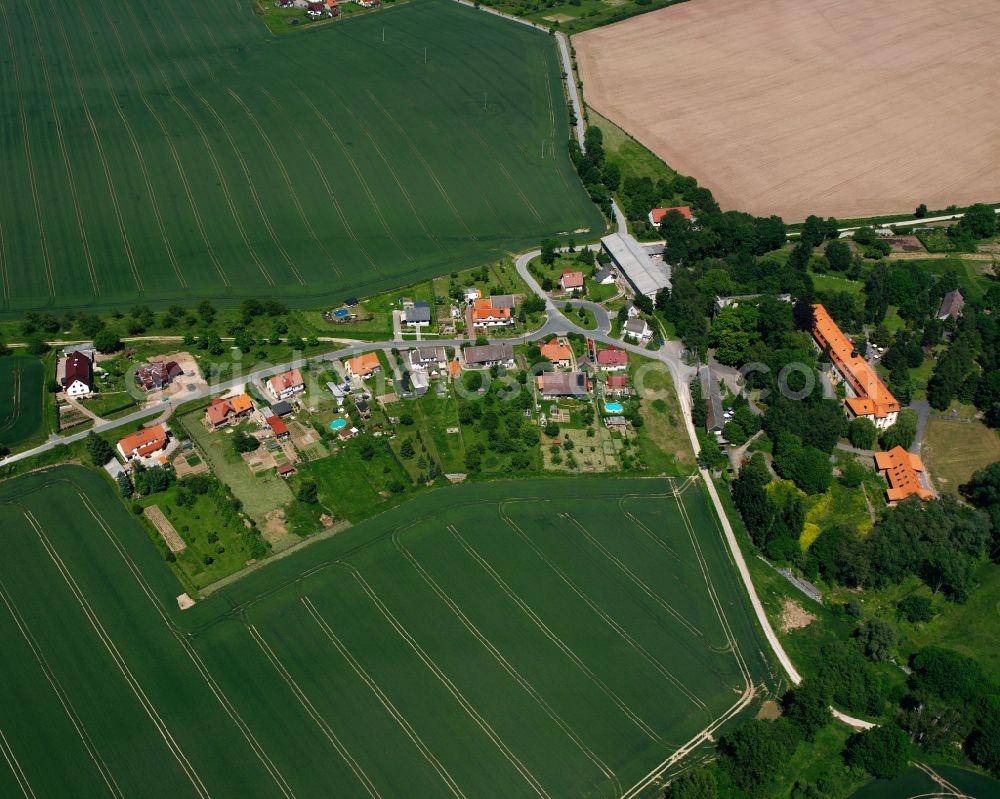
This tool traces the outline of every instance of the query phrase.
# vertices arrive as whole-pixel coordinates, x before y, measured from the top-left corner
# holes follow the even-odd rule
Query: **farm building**
[[[943,297],[936,316],[938,320],[953,319],[959,319],[962,315],[965,301],[961,292],[957,289],[949,292]]]
[[[548,399],[562,397],[584,397],[588,395],[590,390],[590,382],[586,375],[581,372],[547,372],[538,376],[538,387],[543,397]]]
[[[142,367],[135,372],[136,385],[147,391],[160,389],[166,386],[176,377],[183,374],[183,371],[175,361],[166,361],[168,362],[153,363]]]
[[[232,424],[247,417],[255,408],[248,394],[244,393],[235,397],[215,400],[206,410],[206,420],[210,426],[216,429]]]
[[[615,233],[601,238],[602,246],[617,268],[624,276],[635,292],[653,298],[659,290],[670,287],[670,267],[664,262],[654,262],[644,248],[630,235]]]
[[[556,366],[568,368],[572,365],[572,351],[570,347],[554,338],[548,342],[540,345],[540,354]]]
[[[870,419],[879,430],[895,425],[900,407],[899,402],[891,393],[870,364],[858,354],[852,341],[846,337],[821,303],[813,306],[814,316],[813,337],[820,350],[829,356],[832,362],[831,379],[834,383],[843,382],[846,389],[845,407],[852,418],[862,417]]]
[[[462,352],[466,365],[470,367],[487,367],[495,365],[514,366],[514,358],[512,346],[506,343],[489,345],[465,347]]]
[[[296,368],[284,373],[271,378],[267,383],[267,389],[269,394],[277,400],[283,400],[293,396],[304,391],[305,387],[300,370]]]
[[[381,370],[381,366],[377,354],[373,352],[368,352],[350,359],[346,363],[346,369],[349,377],[357,376],[367,380],[373,374]]]
[[[143,429],[124,437],[117,442],[117,451],[126,461],[136,457],[145,457],[166,448],[168,441],[168,433],[164,425],[156,425],[152,427]]]
[[[658,226],[662,223],[664,217],[671,212],[677,212],[689,222],[695,221],[689,206],[679,206],[675,207],[667,207],[655,208],[651,210],[648,217],[651,225]]]
[[[297,471],[294,465],[290,464],[286,464],[277,468],[276,473],[279,476],[287,479],[290,476],[296,474]]]
[[[628,360],[628,354],[624,351],[613,347],[609,347],[601,350],[597,353],[597,364],[602,371],[620,371],[627,368]]]
[[[84,396],[91,392],[93,384],[92,361],[84,352],[77,351],[71,353],[66,357],[64,367],[64,375],[61,379],[61,383],[66,394],[71,397]]]
[[[431,312],[429,303],[423,301],[419,301],[404,310],[404,321],[408,326],[415,327],[424,327],[429,325],[431,321]]]
[[[503,294],[501,295],[491,295],[488,299],[490,304],[493,308],[506,309],[512,312],[515,306],[515,300],[514,295],[508,294]]]
[[[914,495],[924,499],[934,497],[933,492],[928,490],[921,485],[920,475],[925,469],[921,459],[916,455],[908,452],[901,446],[897,446],[887,452],[877,452],[874,456],[876,468],[883,472],[889,486],[886,492],[886,499],[890,505]]]
[[[560,288],[564,291],[572,291],[581,290],[584,286],[584,274],[580,271],[565,270],[560,276],[559,281]]]
[[[718,384],[709,367],[705,365],[700,368],[699,373],[702,395],[706,404],[706,428],[707,432],[720,436],[725,422],[722,400]]]

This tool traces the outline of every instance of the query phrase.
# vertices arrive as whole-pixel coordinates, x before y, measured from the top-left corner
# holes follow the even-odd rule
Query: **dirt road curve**
[[[997,129],[1000,124],[1000,50],[994,46],[1000,34],[1000,4],[957,0],[944,13],[938,0],[835,0],[826,4],[788,0],[752,3],[741,0],[697,0],[573,36],[586,103],[627,130],[675,168],[711,188],[721,206],[762,214],[778,213],[791,222],[813,213],[848,218],[901,211],[923,202],[934,208],[996,200],[1000,178]]]

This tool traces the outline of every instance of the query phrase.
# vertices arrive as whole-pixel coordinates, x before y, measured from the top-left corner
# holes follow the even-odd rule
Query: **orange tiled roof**
[[[357,374],[362,376],[367,375],[380,368],[379,360],[376,353],[370,352],[351,358],[348,362],[348,367],[352,373]]]
[[[540,354],[551,362],[556,363],[563,361],[570,361],[572,357],[572,352],[570,348],[563,344],[559,343],[556,338],[540,346]]]
[[[271,378],[268,382],[274,395],[277,396],[285,390],[304,385],[300,370],[296,368]]]
[[[473,307],[476,309],[492,309],[492,298],[478,298],[473,301]]]
[[[121,451],[127,456],[134,452],[143,457],[162,448],[167,444],[167,434],[165,429],[161,424],[138,431],[120,439],[118,445]]]
[[[655,208],[649,213],[654,224],[660,224],[667,213],[674,211],[678,212],[687,220],[692,220],[692,213],[689,206],[681,206],[677,207],[673,207]]]
[[[908,452],[899,445],[887,452],[875,453],[876,466],[879,471],[883,471],[890,486],[886,493],[888,500],[893,503],[913,495],[926,499],[932,497],[933,493],[924,488],[920,482],[919,473],[923,472],[925,468],[919,456]]]
[[[884,418],[890,413],[898,412],[901,406],[885,385],[872,366],[855,352],[853,343],[846,337],[821,304],[813,305],[815,322],[812,332],[814,338],[848,382],[857,396],[846,400],[847,407],[857,416],[873,415],[877,418]]]
[[[506,320],[510,319],[511,315],[510,310],[505,308],[494,308],[492,306],[485,308],[473,308],[473,321],[495,319]]]

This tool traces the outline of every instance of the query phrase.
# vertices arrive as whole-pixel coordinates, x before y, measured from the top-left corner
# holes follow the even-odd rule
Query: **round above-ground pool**
[[[331,421],[329,426],[333,430],[339,430],[347,425],[347,420],[339,418]]]
[[[619,403],[610,403],[606,402],[604,406],[605,412],[615,414],[623,412],[623,406]]]

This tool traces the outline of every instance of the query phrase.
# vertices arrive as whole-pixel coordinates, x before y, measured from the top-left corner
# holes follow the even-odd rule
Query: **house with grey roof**
[[[489,367],[495,365],[514,366],[513,348],[508,342],[488,345],[463,347],[463,358],[467,366],[475,368]]]
[[[957,289],[949,292],[943,297],[937,313],[937,320],[954,319],[959,319],[962,315],[965,301],[961,292]]]
[[[438,347],[421,347],[408,350],[403,355],[406,366],[413,370],[442,369],[446,367],[448,360],[446,347],[436,346]]]
[[[537,379],[539,390],[544,398],[569,397],[573,398],[586,397],[590,391],[590,380],[583,372],[563,372],[553,371],[540,374]]]
[[[431,312],[429,303],[424,301],[418,301],[404,310],[404,321],[408,326],[417,327],[421,327],[429,325],[431,321]]]
[[[625,337],[633,339],[640,342],[647,339],[650,334],[649,326],[645,320],[640,318],[632,318],[625,323],[624,330]]]

